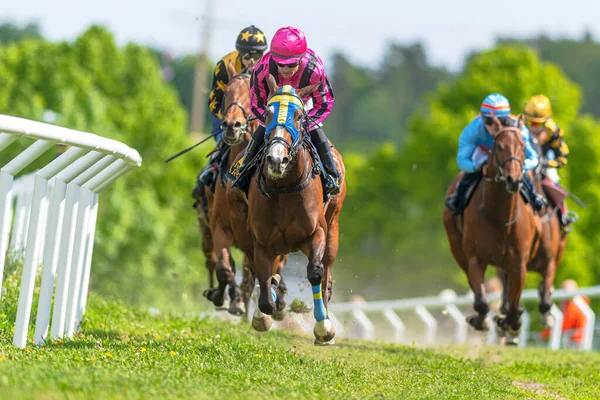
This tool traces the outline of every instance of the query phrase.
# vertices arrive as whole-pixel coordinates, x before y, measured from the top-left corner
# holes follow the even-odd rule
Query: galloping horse
[[[224,183],[222,178],[220,173],[213,192],[208,187],[204,188],[206,199],[200,199],[196,206],[203,239],[203,251],[205,255],[207,268],[209,272],[209,289],[203,293],[216,306],[222,306],[224,302],[224,293],[228,284],[230,300],[229,312],[237,315],[245,313],[245,305],[241,297],[240,289],[235,280],[235,264],[229,248],[233,245],[229,231],[229,210],[226,199]],[[250,75],[246,73],[237,74],[231,62],[226,66],[230,81],[224,90],[224,106],[222,127],[223,131],[223,141],[230,146],[230,150],[226,153],[227,161],[223,167],[228,169],[238,153],[244,149],[249,140],[250,133],[256,126],[256,122],[250,121],[248,113],[249,105],[249,85]],[[214,288],[214,275],[215,270],[219,288]]]
[[[272,289],[277,256],[301,250],[308,258],[307,276],[313,290],[315,325],[315,344],[333,343],[335,329],[328,317],[326,307],[332,293],[331,271],[337,254],[339,239],[339,217],[346,194],[345,180],[342,180],[341,192],[326,203],[321,180],[316,178],[318,173],[324,173],[319,165],[313,164],[314,148],[302,126],[305,115],[303,98],[313,91],[318,84],[296,90],[290,86],[278,87],[273,76],[269,77],[268,83],[270,95],[266,111],[266,147],[261,156],[261,162],[254,175],[249,188],[247,226],[252,242],[253,272],[259,283],[258,311],[254,315],[253,326],[259,331],[257,320],[266,319],[276,310],[277,295]],[[344,177],[345,171],[341,155],[332,148],[338,169]]]
[[[527,266],[528,271],[539,273],[542,277],[538,290],[540,298],[540,303],[538,307],[541,317],[541,323],[545,326],[549,326],[551,315],[549,312],[552,305],[551,293],[552,294],[556,271],[562,260],[567,239],[567,234],[561,234],[558,210],[558,205],[554,203],[552,198],[546,194],[548,192],[542,188],[547,185],[553,186],[552,182],[541,174],[541,169],[536,170],[536,184],[538,193],[544,193],[549,205],[547,208],[540,213],[542,225],[542,233],[538,250],[533,259]],[[503,287],[506,288],[506,274],[499,270],[499,275],[503,283]],[[507,308],[506,291],[503,289],[503,313]],[[540,158],[544,156],[539,148],[538,151]],[[536,136],[534,129],[529,131]]]
[[[467,275],[470,286],[475,295],[474,308],[477,314],[468,317],[467,321],[477,330],[488,330],[491,326],[491,322],[487,316],[489,309],[483,284],[485,271],[488,265],[493,265],[503,270],[507,277],[507,308],[505,317],[496,317],[499,332],[507,336],[507,344],[516,344],[521,327],[519,301],[525,282],[528,265],[537,253],[542,229],[540,219],[523,199],[520,193],[524,171],[525,145],[521,132],[523,121],[519,121],[518,127],[502,127],[500,122],[495,116],[493,122],[496,132],[488,163],[483,172],[483,180],[474,191],[472,198],[463,215],[462,232],[458,226],[458,219],[452,216],[448,209],[444,209],[443,220],[453,255],[457,262]],[[458,176],[449,189],[447,196],[452,192],[460,176]]]
[[[249,81],[251,76],[248,72],[237,74],[231,62],[227,66],[227,70],[230,80],[224,90],[223,113],[223,121],[221,126],[223,130],[223,141],[231,147],[226,154],[227,158],[217,179],[213,194],[210,188],[205,187],[206,207],[201,200],[196,207],[203,236],[203,249],[209,271],[210,288],[203,293],[216,306],[223,306],[225,289],[229,284],[229,293],[230,299],[229,312],[235,315],[244,314],[253,288],[251,278],[249,259],[244,258],[244,279],[241,287],[236,283],[235,276],[236,266],[230,250],[233,245],[243,249],[237,242],[236,238],[232,231],[230,218],[231,212],[227,198],[227,191],[231,184],[225,180],[224,174],[230,168],[238,154],[244,150],[249,140],[251,132],[258,126],[257,120],[251,120],[248,112],[250,105],[250,90]],[[278,273],[282,274],[287,259],[287,255],[278,260]],[[285,285],[282,280],[279,291],[282,297],[285,292]],[[218,283],[218,287],[214,288],[213,274],[215,270]]]

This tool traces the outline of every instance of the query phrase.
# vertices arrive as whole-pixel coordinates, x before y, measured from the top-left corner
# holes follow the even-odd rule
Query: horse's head
[[[519,192],[523,182],[525,151],[525,143],[522,137],[521,132],[523,124],[523,119],[519,120],[518,126],[503,126],[499,119],[494,116],[492,125],[489,130],[494,137],[494,141],[488,168],[487,173],[497,181],[504,182],[506,191],[512,194]]]
[[[250,102],[250,87],[249,85],[250,75],[245,73],[237,74],[231,61],[227,64],[227,70],[230,81],[224,89],[223,108],[223,118],[221,126],[223,133],[223,140],[230,145],[235,145],[241,143],[244,139],[249,140],[246,136],[248,129]]]
[[[304,115],[304,104],[302,99],[314,90],[318,84],[312,85],[297,89],[287,85],[282,87],[278,87],[272,74],[268,79],[269,93],[269,98],[267,105],[265,122],[266,126],[267,149],[266,160],[269,174],[274,180],[285,176],[288,166],[292,161],[298,150],[302,137],[302,119]]]

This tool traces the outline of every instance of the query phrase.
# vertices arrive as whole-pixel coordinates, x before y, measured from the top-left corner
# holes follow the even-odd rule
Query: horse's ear
[[[302,110],[298,108],[298,109],[295,110],[294,115],[294,123],[295,127],[299,130],[301,129],[301,124],[302,118],[304,114]]]
[[[523,114],[522,113],[519,117],[518,122],[518,128],[520,131],[523,127],[525,123],[525,119]]]
[[[265,111],[265,122],[269,123],[274,114],[274,111],[273,106],[268,106]]]
[[[320,82],[318,82],[318,83],[300,88],[296,90],[296,94],[297,94],[299,98],[303,99],[304,98],[314,91],[320,84]]]
[[[267,82],[269,89],[270,93],[269,94],[270,96],[277,92],[280,88],[277,84],[273,75],[271,74],[270,74]]]
[[[230,79],[237,74],[237,73],[233,64],[231,60],[229,60],[227,66],[227,71],[229,78]]]
[[[492,126],[495,128],[495,133],[492,134],[492,136],[496,136],[498,132],[502,129],[502,124],[498,118],[494,115],[493,118]]]

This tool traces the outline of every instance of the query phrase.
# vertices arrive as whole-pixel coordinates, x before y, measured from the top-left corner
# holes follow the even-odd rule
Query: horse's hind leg
[[[205,265],[208,272],[209,282],[209,288],[203,294],[208,297],[211,293],[215,286],[216,257],[213,248],[212,235],[206,219],[206,215],[200,200],[198,200],[195,207],[196,207],[199,225],[202,236],[202,249],[205,259]]]
[[[552,257],[548,260],[546,269],[542,275],[543,279],[539,287],[540,300],[539,309],[541,316],[541,322],[543,326],[552,326],[553,323],[551,314],[549,312],[552,306],[552,300],[551,296],[552,294],[555,276],[556,266],[555,260]]]
[[[276,310],[273,315],[273,319],[280,321],[284,319],[286,314],[286,305],[285,296],[287,292],[287,287],[283,277],[283,273],[288,259],[288,255],[282,255],[284,256],[279,256],[275,263],[277,263],[276,272],[280,277],[279,284],[276,289],[277,297],[276,306]]]
[[[246,313],[246,309],[244,300],[242,296],[242,291],[235,278],[236,270],[236,266],[235,261],[231,253],[231,249],[228,247],[228,256],[229,264],[233,273],[233,278],[228,282],[229,288],[230,304],[228,310],[230,314],[237,315],[243,315]]]
[[[484,285],[484,276],[487,265],[485,264],[475,256],[471,256],[468,260],[468,280],[475,297],[473,306],[476,314],[467,317],[467,322],[474,328],[479,331],[488,331],[491,326],[491,321],[487,315],[488,315],[490,309],[487,300]]]
[[[247,311],[249,308],[249,304],[252,294],[254,287],[254,276],[251,269],[250,260],[248,256],[244,255],[243,262],[243,278],[242,283],[240,286],[242,299],[244,303],[246,311],[246,317],[247,315]]]

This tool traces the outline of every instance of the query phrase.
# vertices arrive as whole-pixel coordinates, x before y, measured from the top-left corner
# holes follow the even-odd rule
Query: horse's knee
[[[307,268],[307,276],[309,281],[312,286],[316,286],[321,283],[324,271],[324,269],[323,264],[315,264],[309,263],[308,267]]]

